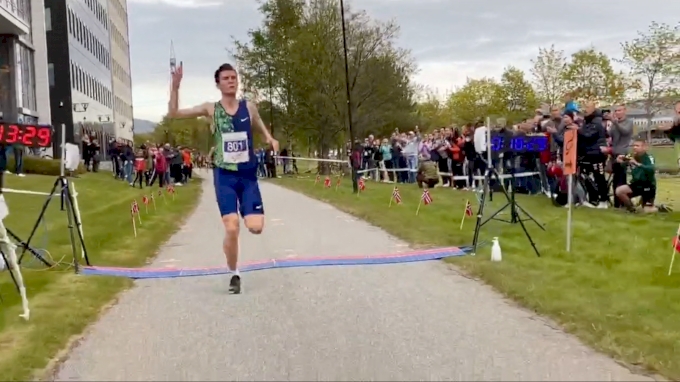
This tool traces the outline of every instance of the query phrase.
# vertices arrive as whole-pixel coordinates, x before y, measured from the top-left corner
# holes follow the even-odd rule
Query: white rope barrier
[[[31,195],[44,196],[61,197],[61,193],[57,193],[51,194],[45,192],[41,192],[25,190],[20,190],[8,188],[2,188],[2,192],[5,193],[11,193],[24,194]]]
[[[350,166],[349,160],[328,159],[316,158],[311,158],[283,156],[277,156],[276,159],[298,160],[330,163],[343,164]],[[417,169],[402,168],[398,169],[378,168],[373,168],[371,169],[357,170],[358,174],[376,173],[383,172],[394,173],[395,177],[397,172],[418,172]],[[540,174],[537,172],[521,172],[523,173],[507,174],[499,174],[499,179],[503,180],[506,179],[517,178],[532,177]],[[438,171],[438,175],[456,181],[462,180],[469,181],[470,177],[467,175],[455,175],[451,173],[444,173]],[[486,177],[479,175],[475,175],[471,177],[474,180],[484,181]]]

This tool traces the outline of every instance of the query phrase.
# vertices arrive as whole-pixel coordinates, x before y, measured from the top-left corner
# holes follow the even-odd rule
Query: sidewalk
[[[519,309],[482,284],[461,276],[439,261],[381,266],[297,268],[254,272],[243,275],[244,293],[237,296],[227,295],[228,276],[139,281],[134,289],[124,294],[117,305],[105,314],[64,364],[56,380],[98,381],[179,380],[204,381],[230,380],[309,381],[487,380],[542,381],[639,381],[652,379],[633,374],[610,359],[591,350],[533,314]],[[327,205],[265,182],[261,185],[268,219],[264,234],[258,237],[242,231],[241,244],[243,261],[303,256],[383,254],[410,250],[404,243]],[[190,267],[224,265],[221,249],[222,229],[210,180],[206,179],[202,201],[183,229],[166,244],[153,266]]]

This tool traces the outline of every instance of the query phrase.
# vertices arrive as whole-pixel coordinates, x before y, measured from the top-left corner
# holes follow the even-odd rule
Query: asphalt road
[[[223,380],[258,381],[438,381],[442,380],[585,381],[638,381],[651,379],[633,374],[610,359],[591,350],[534,315],[516,307],[484,285],[459,275],[441,261],[377,266],[285,269],[244,273],[244,295],[227,295],[228,276],[140,281],[94,326],[57,373],[56,381],[214,381]],[[263,234],[257,238],[246,231],[240,235],[243,261],[301,256],[377,254],[408,251],[407,245],[379,230],[320,202],[270,184],[262,184],[268,223]],[[153,267],[223,265],[221,250],[222,228],[208,179],[200,205],[181,230],[164,246]]]

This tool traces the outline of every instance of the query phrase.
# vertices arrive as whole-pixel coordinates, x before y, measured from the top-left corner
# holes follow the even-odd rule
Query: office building
[[[71,142],[80,142],[84,134],[95,136],[101,141],[112,138],[132,141],[132,107],[129,74],[126,81],[113,81],[120,76],[121,56],[126,56],[124,68],[129,73],[129,50],[121,48],[119,41],[123,37],[127,48],[127,18],[125,4],[121,4],[119,0],[45,0],[46,28],[47,53],[50,72],[57,73],[50,85],[50,102],[52,109],[52,125],[57,126],[66,124],[66,141]],[[119,26],[121,18],[125,22],[124,37]]]
[[[133,124],[133,117],[130,58],[127,6],[127,0],[109,0],[110,38],[112,69],[111,68],[114,100],[114,108],[113,106],[114,119],[118,124],[119,129],[126,134],[125,136],[132,140]]]
[[[4,121],[8,122],[49,124],[51,119],[50,113],[48,69],[46,51],[45,28],[45,15],[41,0],[0,0],[0,117]]]

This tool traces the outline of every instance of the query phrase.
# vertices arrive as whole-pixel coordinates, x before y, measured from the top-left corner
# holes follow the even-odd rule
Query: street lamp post
[[[345,71],[345,76],[346,94],[347,104],[348,126],[350,137],[350,145],[352,146],[350,152],[350,163],[352,178],[353,192],[358,194],[358,182],[357,165],[354,161],[354,150],[355,138],[353,124],[351,105],[351,95],[349,79],[348,52],[345,19],[344,1],[340,0],[340,5],[342,25],[342,34]]]
[[[268,75],[269,99],[269,103],[270,131],[273,136],[274,133],[274,124],[273,101],[273,86],[272,71],[271,66],[269,63],[267,66]]]

